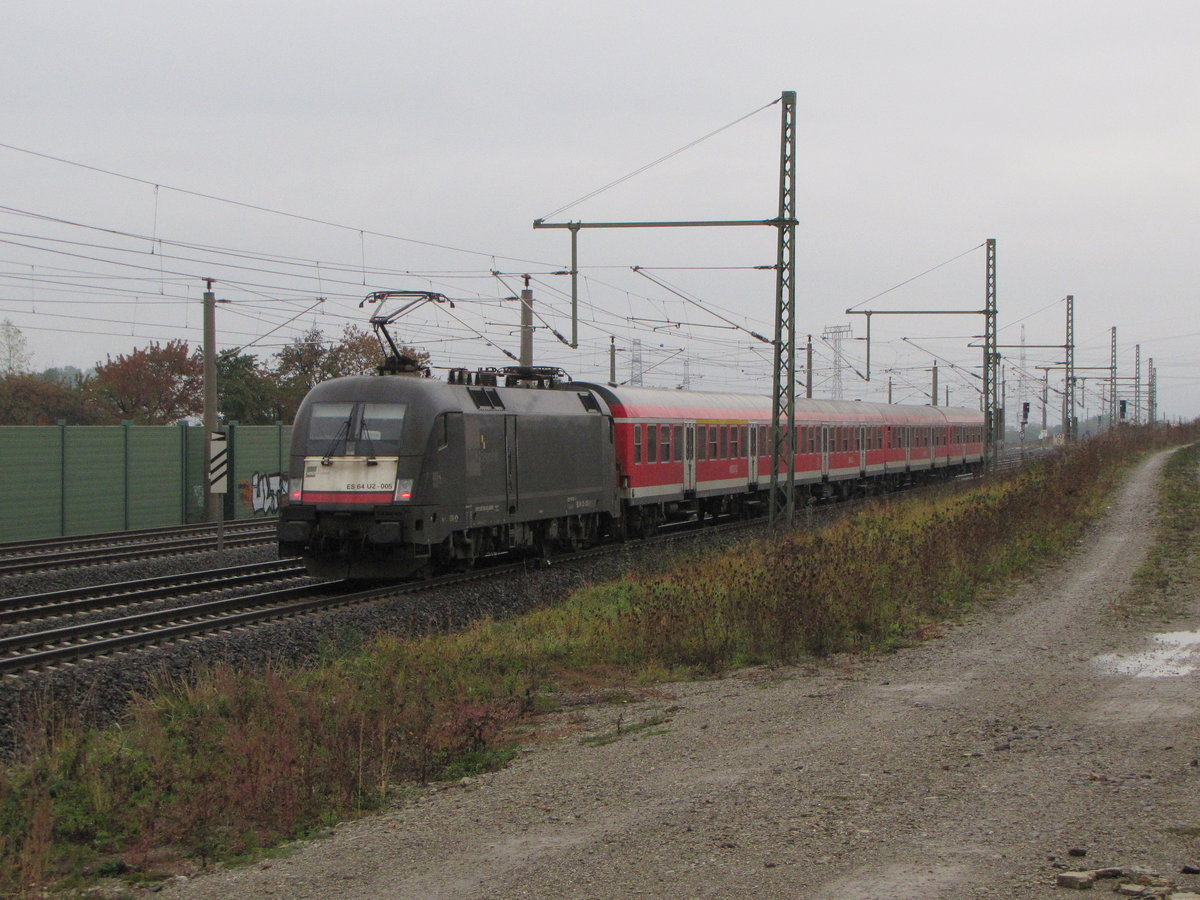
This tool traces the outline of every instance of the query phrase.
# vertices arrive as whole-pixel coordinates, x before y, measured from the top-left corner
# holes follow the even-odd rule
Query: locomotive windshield
[[[395,455],[399,453],[405,409],[405,404],[358,402],[319,402],[313,404],[308,431],[307,454],[317,456],[360,456]]]

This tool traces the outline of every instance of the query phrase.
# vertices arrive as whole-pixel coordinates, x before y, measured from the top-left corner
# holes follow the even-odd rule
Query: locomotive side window
[[[601,412],[599,403],[595,397],[589,392],[576,392],[584,409],[590,412]]]
[[[653,463],[657,461],[658,439],[657,433],[658,429],[657,425],[646,425],[647,433],[646,449],[647,451],[647,463]]]

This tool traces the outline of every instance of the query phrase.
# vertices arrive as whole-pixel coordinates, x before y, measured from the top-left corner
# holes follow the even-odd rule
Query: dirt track
[[[175,900],[198,898],[516,898],[736,897],[906,900],[912,898],[1049,898],[1071,893],[1054,882],[1062,869],[1144,866],[1170,877],[1182,889],[1200,890],[1200,876],[1177,874],[1182,863],[1200,863],[1200,680],[1184,650],[1158,668],[1136,656],[1152,647],[1150,634],[1200,630],[1200,602],[1172,623],[1121,624],[1105,613],[1150,544],[1154,477],[1166,455],[1158,455],[1132,475],[1076,557],[978,610],[934,640],[880,659],[843,659],[818,667],[746,672],[722,680],[666,686],[660,697],[631,705],[584,707],[544,726],[571,726],[565,737],[530,749],[505,771],[427,793],[380,816],[338,827],[332,836],[305,845],[290,858],[209,874],[170,886],[160,895]],[[628,728],[661,717],[665,722],[638,731]],[[588,734],[616,740],[582,742]]]

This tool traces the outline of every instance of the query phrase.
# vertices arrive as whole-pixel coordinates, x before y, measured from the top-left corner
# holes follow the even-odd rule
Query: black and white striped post
[[[209,492],[214,495],[225,495],[228,490],[228,464],[227,437],[224,432],[210,431],[209,436],[210,455],[208,470]],[[224,503],[213,504],[216,508],[217,532],[217,550],[223,552],[224,510]]]

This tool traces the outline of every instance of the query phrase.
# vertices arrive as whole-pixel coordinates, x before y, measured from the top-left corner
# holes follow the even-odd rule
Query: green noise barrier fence
[[[116,425],[112,426],[0,426],[0,542],[150,528],[200,522],[204,520],[204,493],[207,470],[204,429],[184,424],[163,426]],[[231,422],[226,428],[229,466],[228,491],[225,495],[225,519],[274,515],[287,488],[287,462],[291,426],[242,426]]]

